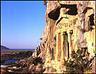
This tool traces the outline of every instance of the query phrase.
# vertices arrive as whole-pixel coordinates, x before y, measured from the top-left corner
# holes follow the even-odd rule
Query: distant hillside
[[[10,53],[13,52],[11,53],[16,52],[21,52],[26,51],[30,51],[34,52],[34,49],[11,49],[5,46],[2,46],[1,44],[1,51],[0,52],[6,53]]]
[[[1,45],[1,51],[4,50],[8,50],[10,49],[6,47]]]

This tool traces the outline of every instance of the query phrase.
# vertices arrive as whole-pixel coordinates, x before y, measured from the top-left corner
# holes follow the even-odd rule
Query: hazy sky
[[[40,42],[40,38],[44,29],[45,25],[45,12],[46,8],[43,3],[43,1],[2,1],[1,4],[1,44],[10,48],[33,48],[37,47]]]

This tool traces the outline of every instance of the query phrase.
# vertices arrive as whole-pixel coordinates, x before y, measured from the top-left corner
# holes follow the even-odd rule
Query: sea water
[[[15,59],[9,59],[5,60],[3,64],[6,65],[8,65],[16,63],[17,60]]]

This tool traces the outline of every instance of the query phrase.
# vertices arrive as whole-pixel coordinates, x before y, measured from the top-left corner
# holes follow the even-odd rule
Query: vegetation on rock
[[[92,61],[94,58],[95,57],[91,57],[91,59],[89,55],[91,54],[86,50],[88,49],[79,49],[75,52],[76,51],[72,51],[71,58],[70,58],[65,61],[66,71],[69,73],[83,73],[87,71],[90,71],[92,67]]]

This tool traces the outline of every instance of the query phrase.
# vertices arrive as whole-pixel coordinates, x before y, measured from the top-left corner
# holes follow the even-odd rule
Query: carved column
[[[58,34],[56,34],[56,54],[55,59],[57,62],[58,58]]]
[[[60,60],[61,54],[61,33],[58,33],[58,60]]]
[[[56,37],[56,59],[54,60],[60,60],[61,52],[61,34],[59,32]]]
[[[64,54],[64,58],[68,59],[67,58],[69,57],[69,46],[68,39],[68,35],[66,31],[63,33],[63,46]]]
[[[68,31],[68,36],[69,48],[69,56],[71,53],[72,47],[71,43],[72,45],[71,38],[70,31]]]
[[[63,44],[64,40],[63,34],[64,35],[65,34],[61,33],[61,60],[64,60],[64,42]]]
[[[73,42],[72,38],[73,30],[71,30],[68,32],[68,36],[69,48],[69,58],[71,53],[74,49],[73,48]]]
[[[73,39],[74,38],[73,35],[73,30],[70,30],[70,34],[71,44],[72,52],[74,50],[74,46]]]

